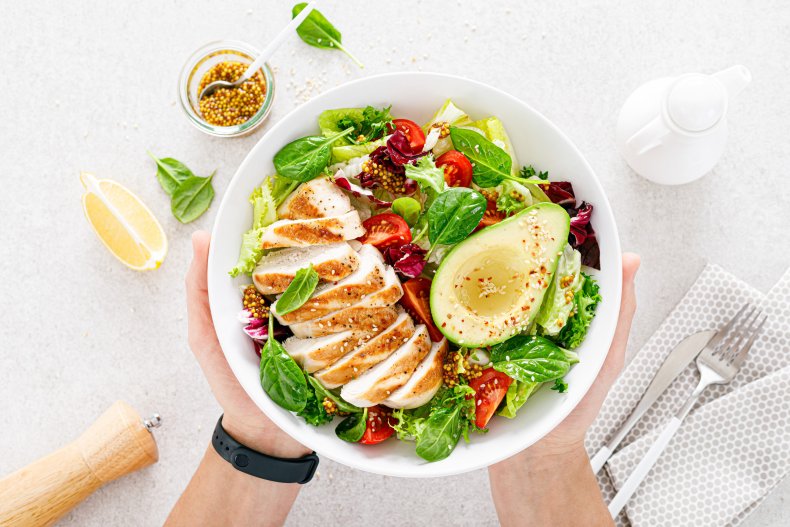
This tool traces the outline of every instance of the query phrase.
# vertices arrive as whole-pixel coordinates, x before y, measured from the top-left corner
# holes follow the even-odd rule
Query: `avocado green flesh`
[[[475,347],[494,345],[529,329],[539,310],[568,237],[570,219],[564,208],[552,203],[539,203],[497,224],[486,228],[471,236],[452,249],[442,262],[436,273],[431,288],[430,303],[433,320],[448,340],[460,346]]]

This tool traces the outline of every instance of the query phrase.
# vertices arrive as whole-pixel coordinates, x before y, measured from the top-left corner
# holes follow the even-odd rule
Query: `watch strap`
[[[266,480],[283,483],[295,483],[304,484],[310,481],[314,475],[319,463],[319,459],[315,452],[299,458],[279,458],[255,451],[243,445],[230,436],[222,426],[222,415],[218,421],[212,437],[212,444],[217,453],[239,471]]]

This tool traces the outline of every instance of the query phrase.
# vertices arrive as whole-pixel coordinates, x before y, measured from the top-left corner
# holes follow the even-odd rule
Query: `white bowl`
[[[248,395],[284,431],[322,456],[355,468],[379,474],[406,477],[431,477],[457,474],[485,467],[516,454],[539,440],[557,426],[579,402],[592,384],[606,356],[618,317],[621,292],[621,259],[618,235],[610,205],[595,174],[580,152],[560,130],[527,104],[491,86],[455,76],[427,73],[394,73],[361,79],[328,91],[297,108],[269,130],[254,147],[240,166],[223,197],[214,226],[208,266],[208,285],[211,310],[218,337],[230,366]],[[544,387],[528,401],[515,419],[495,418],[486,435],[472,434],[470,444],[461,440],[453,453],[445,460],[428,464],[414,453],[414,443],[391,439],[374,447],[348,443],[337,438],[332,424],[314,427],[274,404],[262,390],[259,380],[259,361],[237,318],[241,305],[239,286],[249,281],[243,278],[231,279],[227,272],[236,263],[242,234],[251,226],[252,212],[246,199],[266,175],[274,173],[272,158],[279,149],[296,138],[318,134],[317,117],[324,109],[392,105],[392,115],[411,119],[419,123],[427,122],[448,97],[475,119],[496,115],[502,120],[513,143],[518,161],[549,172],[551,179],[572,181],[578,199],[590,202],[595,206],[592,222],[599,238],[602,271],[596,273],[603,299],[584,343],[578,350],[581,360],[566,377],[570,388],[564,395]]]

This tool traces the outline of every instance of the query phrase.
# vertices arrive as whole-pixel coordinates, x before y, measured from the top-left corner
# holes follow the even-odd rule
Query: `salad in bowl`
[[[577,200],[572,182],[553,177],[552,167],[520,164],[503,122],[494,115],[469,115],[462,106],[448,99],[427,122],[418,123],[416,116],[394,112],[389,105],[321,109],[314,134],[282,144],[272,158],[273,171],[256,186],[247,200],[229,206],[252,208],[252,223],[240,239],[239,259],[229,272],[234,277],[245,277],[238,300],[242,330],[252,342],[248,354],[258,353],[260,390],[272,402],[309,426],[333,428],[336,441],[356,444],[360,450],[383,442],[405,441],[420,459],[433,463],[449,458],[460,442],[472,443],[529,407],[531,398],[545,385],[555,398],[568,390],[567,376],[583,358],[576,351],[584,342],[602,297],[596,275],[601,268],[601,253],[594,227],[596,204]]]

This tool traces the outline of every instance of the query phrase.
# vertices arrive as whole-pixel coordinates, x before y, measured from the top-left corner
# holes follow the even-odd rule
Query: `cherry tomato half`
[[[476,425],[480,428],[485,428],[501,402],[505,396],[512,380],[509,376],[492,368],[488,368],[482,371],[481,376],[471,380],[468,385],[475,390]]]
[[[393,435],[394,431],[392,424],[394,419],[389,409],[377,405],[369,408],[368,411],[365,431],[359,442],[362,444],[371,445],[379,443]]]
[[[498,210],[494,201],[488,200],[486,209],[483,216],[475,230],[475,232],[483,228],[499,223],[507,217],[505,213]]]
[[[409,280],[402,284],[404,294],[400,301],[401,305],[406,309],[409,314],[427,327],[431,340],[437,342],[442,341],[443,335],[434,322],[430,310],[430,296],[431,280],[423,277],[417,277]]]
[[[470,187],[473,175],[473,168],[471,163],[465,155],[455,150],[450,150],[437,158],[435,163],[437,167],[444,167],[444,175],[447,185],[453,187]]]
[[[417,153],[421,152],[425,144],[425,135],[420,126],[408,119],[393,119],[393,126],[404,134],[409,141],[413,152]]]
[[[380,250],[386,249],[387,247],[404,245],[411,242],[412,238],[411,231],[405,220],[401,217],[393,213],[383,213],[371,217],[363,222],[363,226],[366,232],[363,236],[359,238],[360,242],[373,245]]]

